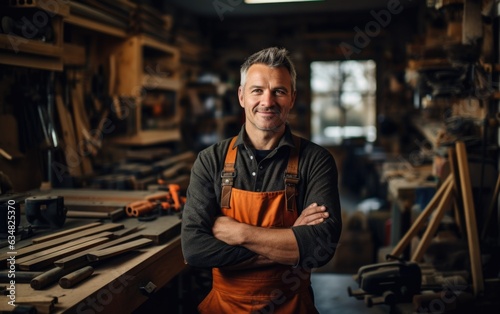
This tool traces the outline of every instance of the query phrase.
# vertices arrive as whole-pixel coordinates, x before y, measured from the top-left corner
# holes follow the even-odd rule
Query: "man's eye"
[[[260,89],[254,89],[253,88],[252,93],[260,93],[263,91]]]
[[[275,94],[278,95],[284,95],[287,93],[283,90],[275,90]]]

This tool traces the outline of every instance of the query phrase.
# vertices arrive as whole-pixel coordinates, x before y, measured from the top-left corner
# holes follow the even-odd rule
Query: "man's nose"
[[[261,100],[261,105],[271,106],[274,105],[274,96],[273,92],[269,90],[265,90],[262,95]]]

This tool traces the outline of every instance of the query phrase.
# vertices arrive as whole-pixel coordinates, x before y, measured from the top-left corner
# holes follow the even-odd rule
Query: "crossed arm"
[[[216,219],[212,229],[214,237],[230,245],[237,246],[242,246],[258,255],[231,268],[243,268],[260,266],[275,263],[293,265],[297,264],[299,257],[299,251],[297,241],[291,228],[268,228],[258,227],[239,222],[229,217],[221,216]],[[330,216],[325,207],[314,203],[303,210],[300,216],[298,217],[293,226],[314,225],[321,223]]]

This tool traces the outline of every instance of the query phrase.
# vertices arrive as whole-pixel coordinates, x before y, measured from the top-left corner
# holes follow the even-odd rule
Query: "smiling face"
[[[248,70],[244,85],[239,87],[238,93],[240,105],[244,108],[246,119],[246,130],[249,135],[254,134],[259,131],[278,133],[282,133],[285,129],[285,125],[288,115],[294,104],[296,91],[292,90],[292,82],[290,74],[285,67],[272,67],[262,64],[254,64]]]

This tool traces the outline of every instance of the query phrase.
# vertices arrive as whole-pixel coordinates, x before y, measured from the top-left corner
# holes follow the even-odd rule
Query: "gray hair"
[[[288,50],[284,48],[271,47],[264,49],[253,54],[242,64],[240,71],[241,76],[240,85],[244,87],[248,70],[252,65],[257,64],[263,64],[273,68],[284,67],[287,69],[290,74],[292,83],[292,91],[296,91],[296,71],[293,63],[290,58]]]

